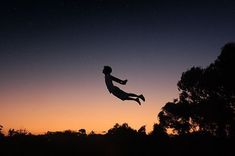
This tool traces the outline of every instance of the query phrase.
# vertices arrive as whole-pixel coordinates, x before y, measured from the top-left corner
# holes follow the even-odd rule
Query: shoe
[[[145,100],[145,98],[142,94],[138,97],[141,98],[144,102]]]
[[[140,105],[141,105],[141,103],[139,99],[140,98],[136,98],[136,102]]]

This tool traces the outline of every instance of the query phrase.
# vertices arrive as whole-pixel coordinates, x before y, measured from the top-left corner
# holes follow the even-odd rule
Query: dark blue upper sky
[[[2,74],[0,83],[15,77],[20,77],[19,73],[39,76],[52,72],[75,71],[85,72],[94,66],[102,67],[102,65],[108,64],[122,68],[130,67],[130,70],[138,69],[144,71],[158,72],[173,71],[184,72],[181,71],[194,66],[204,66],[212,62],[219,53],[219,49],[226,43],[234,40],[235,32],[235,2],[232,0],[223,0],[219,1],[205,0],[190,1],[182,0],[178,1],[162,0],[151,1],[117,0],[80,0],[36,1],[10,1],[2,1],[1,8],[0,43],[0,70]]]

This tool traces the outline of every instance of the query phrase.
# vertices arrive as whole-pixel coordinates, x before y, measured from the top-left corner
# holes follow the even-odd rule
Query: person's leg
[[[117,87],[116,86],[112,93],[114,95],[119,98],[123,100],[131,100],[136,101],[140,106],[141,104],[139,98],[139,96],[135,94],[131,93],[126,93],[126,92],[122,90]],[[137,97],[138,98],[133,98],[133,97]]]
[[[127,93],[129,97],[139,97],[139,95],[132,93]]]
[[[144,102],[145,100],[145,99],[143,95],[141,95],[143,94],[139,95],[132,93],[127,93],[128,95],[128,97],[134,97],[141,98]]]
[[[141,104],[139,100],[139,98],[134,98],[128,97],[124,100],[132,100],[136,101],[140,106]]]

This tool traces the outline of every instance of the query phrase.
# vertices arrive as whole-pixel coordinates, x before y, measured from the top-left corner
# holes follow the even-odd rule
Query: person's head
[[[106,76],[106,74],[110,74],[112,72],[112,68],[109,66],[104,66],[103,72]]]

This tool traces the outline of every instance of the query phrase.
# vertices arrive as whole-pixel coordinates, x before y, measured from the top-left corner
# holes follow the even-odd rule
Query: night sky
[[[157,114],[165,103],[178,97],[177,83],[182,73],[193,66],[206,67],[215,60],[220,53],[221,49],[224,44],[235,40],[235,0],[199,0],[195,1],[179,0],[175,1],[165,0],[150,1],[146,0],[81,0],[34,1],[29,2],[22,0],[15,1],[9,0],[2,0],[0,6],[0,124],[4,126],[4,132],[10,128],[21,129],[26,129],[35,134],[49,131],[64,130],[68,129],[75,130],[82,128],[100,133],[109,129],[116,123],[122,123],[126,122],[132,127],[137,129],[145,124],[149,132],[152,128],[153,124],[157,122]],[[102,71],[104,65],[110,65],[113,69],[113,75],[123,79],[128,79],[127,85],[119,87],[128,92],[143,93],[146,99],[142,106],[132,101],[121,101],[109,93],[106,88]]]

